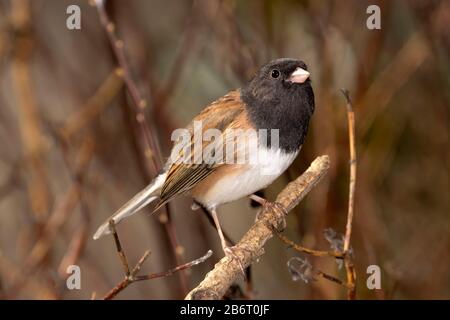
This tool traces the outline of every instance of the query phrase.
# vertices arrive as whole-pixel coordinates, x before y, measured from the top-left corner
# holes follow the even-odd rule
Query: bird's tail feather
[[[159,192],[161,188],[164,183],[166,177],[166,173],[162,173],[157,177],[146,187],[119,209],[100,226],[95,233],[93,237],[95,240],[107,234],[111,233],[109,226],[110,220],[113,219],[114,223],[117,224],[122,220],[132,215],[150,203],[158,198]]]

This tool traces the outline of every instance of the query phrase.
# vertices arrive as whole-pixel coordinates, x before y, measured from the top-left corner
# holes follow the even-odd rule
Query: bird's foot
[[[287,212],[283,205],[277,202],[271,202],[263,198],[256,195],[251,195],[250,198],[255,201],[261,204],[262,206],[261,210],[258,211],[255,221],[260,219],[261,215],[264,210],[269,210],[275,213],[277,216],[281,221],[281,226],[278,231],[283,231],[286,227],[286,220]]]
[[[278,230],[276,231],[281,232],[285,229],[287,224],[286,221],[287,212],[284,206],[277,202],[266,202],[265,207],[263,207],[263,210],[267,208],[267,210],[269,210],[275,213],[278,219],[276,219],[281,221],[281,225],[277,226]]]
[[[227,257],[238,262],[240,268],[243,276],[244,278],[244,280],[246,280],[246,276],[244,266],[242,262],[242,259],[238,255],[243,253],[239,251],[248,251],[244,248],[243,248],[235,246],[224,246],[223,249],[224,252]]]

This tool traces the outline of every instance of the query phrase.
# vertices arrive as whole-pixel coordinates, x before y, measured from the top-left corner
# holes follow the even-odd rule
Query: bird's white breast
[[[243,165],[242,169],[236,170],[231,174],[225,175],[218,180],[199,201],[209,208],[213,208],[219,205],[240,199],[268,186],[286,170],[291,164],[297,155],[298,151],[290,154],[286,153],[280,149],[274,150],[263,147],[258,147],[258,158],[255,163]]]

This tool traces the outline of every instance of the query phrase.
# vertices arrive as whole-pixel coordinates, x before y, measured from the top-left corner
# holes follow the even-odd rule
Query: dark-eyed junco
[[[217,206],[251,195],[270,184],[287,169],[296,157],[305,139],[310,118],[314,110],[314,95],[306,65],[302,60],[284,58],[272,61],[261,68],[249,83],[242,88],[229,93],[207,106],[184,130],[190,137],[175,142],[171,154],[162,173],[101,225],[95,234],[94,240],[110,232],[109,223],[111,218],[117,223],[133,214],[155,200],[159,200],[157,208],[169,201],[177,195],[187,193],[193,197],[196,203],[209,210],[214,219],[225,254],[229,255],[233,252],[227,245],[220,226],[216,211]],[[238,139],[239,135],[232,135],[236,132],[251,132],[243,139]],[[240,151],[243,155],[244,161],[236,159]],[[200,129],[201,140],[197,137]]]

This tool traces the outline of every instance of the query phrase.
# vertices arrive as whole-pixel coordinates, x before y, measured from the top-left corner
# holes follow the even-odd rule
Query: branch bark
[[[223,257],[215,266],[213,270],[208,273],[203,281],[187,295],[185,299],[190,300],[204,300],[221,299],[227,290],[242,273],[241,269],[247,267],[264,254],[264,247],[266,242],[273,237],[273,231],[283,225],[285,216],[276,209],[280,207],[287,213],[296,206],[312,189],[321,179],[329,169],[330,163],[329,158],[327,155],[316,158],[305,172],[293,182],[289,183],[277,197],[276,202],[279,206],[269,206],[265,207],[254,224],[238,243],[235,251],[240,261],[227,257]]]

